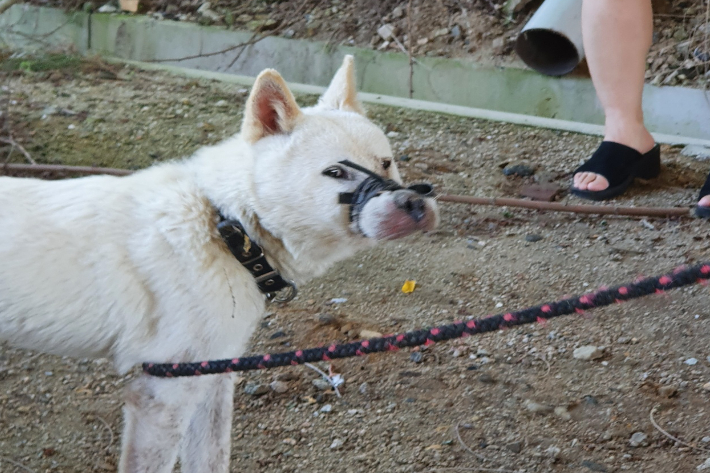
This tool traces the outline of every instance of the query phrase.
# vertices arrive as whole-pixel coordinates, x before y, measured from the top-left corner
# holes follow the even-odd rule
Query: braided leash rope
[[[629,300],[693,284],[710,279],[710,262],[688,267],[680,267],[668,274],[650,278],[641,279],[631,283],[611,288],[604,288],[595,292],[513,312],[486,317],[481,319],[456,322],[452,324],[343,344],[337,344],[289,352],[220,360],[189,363],[165,363],[161,364],[143,363],[143,369],[146,374],[159,377],[175,377],[213,374],[262,369],[366,355],[372,353],[397,350],[401,348],[433,344],[437,342],[479,334],[536,322],[542,322],[556,317]]]

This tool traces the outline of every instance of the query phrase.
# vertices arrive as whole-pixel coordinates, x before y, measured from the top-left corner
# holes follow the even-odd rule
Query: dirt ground
[[[232,442],[232,472],[484,472],[693,472],[710,457],[710,295],[704,286],[695,286],[549,322],[436,345],[417,352],[408,350],[334,362],[331,368],[345,378],[340,397],[313,384],[320,376],[304,366],[244,374],[236,393]],[[709,223],[694,219],[640,219],[588,216],[517,209],[441,204],[441,229],[431,234],[388,243],[341,264],[303,288],[296,300],[284,306],[273,305],[253,339],[252,353],[275,352],[358,338],[361,330],[397,332],[518,309],[708,259]],[[220,83],[185,79],[123,67],[90,65],[81,69],[3,74],[3,96],[11,101],[10,117],[16,138],[38,162],[140,168],[164,159],[179,158],[237,131],[247,91]],[[43,355],[0,345],[0,470],[4,473],[49,472],[110,472],[116,470],[121,427],[121,390],[139,371],[122,378],[112,373],[107,360],[80,360]],[[388,133],[405,181],[430,180],[441,193],[515,197],[523,184],[546,180],[566,188],[571,172],[598,145],[595,137],[370,105],[369,116]],[[681,156],[677,148],[663,146],[663,176],[650,183],[640,183],[614,203],[641,206],[691,206],[710,166]],[[501,172],[506,163],[526,163],[536,170],[533,177],[507,177]],[[600,347],[601,358],[588,361],[573,358],[574,349],[589,345]],[[414,293],[403,294],[400,287],[408,279],[418,282]],[[267,387],[277,378],[288,388],[281,395]],[[671,440],[652,425],[651,413],[656,424],[683,443]],[[300,96],[301,103],[313,103],[316,97]],[[263,395],[247,394],[256,384]],[[561,202],[580,202],[563,194]],[[24,161],[16,151],[9,160]]]

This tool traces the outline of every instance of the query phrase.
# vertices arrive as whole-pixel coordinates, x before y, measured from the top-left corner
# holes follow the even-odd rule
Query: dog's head
[[[258,76],[248,99],[241,135],[253,149],[254,165],[253,184],[254,208],[262,226],[282,241],[293,255],[319,259],[326,264],[348,256],[375,241],[401,238],[418,231],[430,231],[439,223],[436,203],[424,185],[404,189],[388,140],[382,131],[367,119],[357,98],[353,59],[348,55],[326,91],[314,107],[300,109],[282,77],[276,71],[266,70]]]

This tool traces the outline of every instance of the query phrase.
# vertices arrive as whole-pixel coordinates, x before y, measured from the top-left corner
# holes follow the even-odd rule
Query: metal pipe
[[[516,40],[515,50],[522,60],[531,68],[546,75],[559,76],[569,73],[579,64],[584,57],[581,22],[582,0],[546,0],[538,9],[531,19],[525,26]]]

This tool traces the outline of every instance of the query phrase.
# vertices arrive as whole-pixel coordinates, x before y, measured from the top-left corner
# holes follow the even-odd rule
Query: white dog
[[[352,57],[347,57],[316,107],[300,109],[279,73],[266,69],[256,80],[247,103],[241,133],[214,146],[202,148],[189,160],[161,164],[126,177],[99,176],[53,182],[32,179],[0,178],[0,338],[20,347],[76,357],[108,357],[122,374],[140,362],[177,362],[230,358],[242,355],[265,307],[265,287],[281,279],[300,284],[378,240],[397,238],[436,226],[439,217],[432,197],[393,184],[401,181],[386,136],[365,117],[356,97]],[[233,377],[229,374],[169,379],[141,376],[127,388],[123,445],[120,472],[170,472],[179,455],[183,472],[225,472],[229,470]],[[220,220],[239,221],[248,237],[240,239],[248,253],[253,240],[276,272],[257,279],[263,266],[255,263],[248,269],[235,258],[218,226]]]

